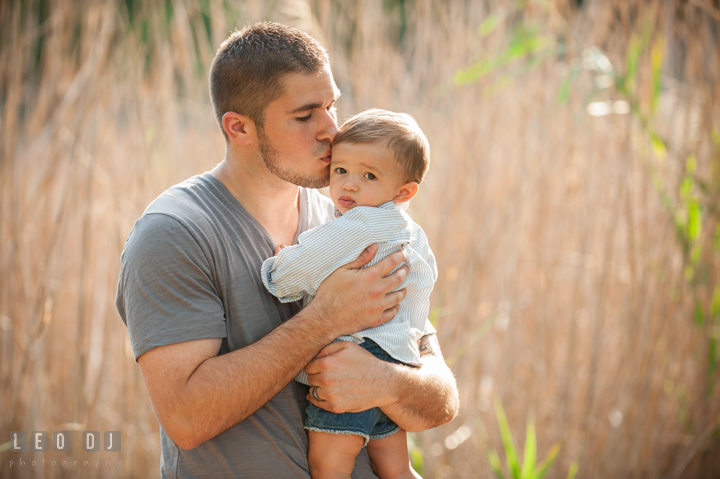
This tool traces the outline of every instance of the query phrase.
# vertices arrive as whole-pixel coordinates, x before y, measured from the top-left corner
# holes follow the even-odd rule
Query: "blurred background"
[[[720,2],[716,0],[445,0],[160,0],[151,2],[87,0],[0,1],[0,477],[159,477],[159,429],[114,301],[121,249],[134,222],[153,199],[171,185],[212,168],[223,158],[224,142],[213,117],[207,91],[207,74],[215,49],[232,30],[262,19],[294,25],[316,37],[329,51],[336,80],[343,94],[339,104],[339,122],[370,106],[411,113],[426,133],[432,149],[432,167],[409,213],[426,230],[441,273],[432,296],[432,317],[447,361],[457,378],[462,404],[459,416],[449,424],[410,436],[412,462],[425,478],[494,478],[493,463],[508,477],[530,477],[553,457],[546,478],[720,478],[720,394],[718,364],[720,278]],[[10,431],[122,431],[122,453],[10,453]],[[512,472],[515,456],[529,463],[518,475]],[[505,417],[515,446],[501,440]],[[81,461],[62,468],[61,460]]]

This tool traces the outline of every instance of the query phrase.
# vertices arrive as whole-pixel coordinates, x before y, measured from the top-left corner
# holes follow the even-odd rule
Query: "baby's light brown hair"
[[[395,157],[405,174],[404,182],[412,182],[421,183],[428,169],[430,161],[429,144],[427,139],[415,120],[410,115],[403,113],[397,113],[379,109],[369,109],[354,116],[347,120],[341,127],[333,142],[333,146],[340,143],[363,144],[379,144],[385,146]]]

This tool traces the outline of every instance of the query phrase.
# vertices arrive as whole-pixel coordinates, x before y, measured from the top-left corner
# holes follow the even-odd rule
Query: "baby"
[[[410,115],[374,109],[356,115],[343,124],[333,143],[330,179],[330,196],[336,208],[335,219],[299,235],[299,244],[285,248],[262,264],[261,275],[266,288],[283,302],[312,299],[320,285],[335,269],[354,260],[371,244],[377,244],[378,250],[369,267],[396,250],[405,249],[410,272],[398,289],[406,288],[407,293],[395,318],[380,326],[337,338],[336,341],[353,341],[382,360],[413,366],[421,366],[417,342],[425,333],[429,307],[429,296],[437,276],[435,259],[423,231],[404,211],[406,204],[415,196],[429,166],[429,146],[426,138]],[[304,428],[309,431],[309,464],[313,479],[328,477],[350,477],[358,452],[366,445],[375,472],[381,478],[417,477],[411,469],[407,452],[406,434],[378,408],[356,413],[334,414],[309,404]],[[307,375],[301,371],[296,380],[310,386]],[[317,387],[311,387],[312,395],[319,401]]]

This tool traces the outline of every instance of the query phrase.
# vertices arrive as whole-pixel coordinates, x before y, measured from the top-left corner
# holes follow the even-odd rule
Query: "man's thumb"
[[[360,269],[371,261],[374,257],[377,252],[377,244],[371,244],[361,253],[357,259],[347,264],[346,267],[352,269]]]
[[[325,347],[316,355],[315,359],[320,359],[320,358],[334,354],[342,350],[346,347],[343,340],[339,342],[334,342]]]

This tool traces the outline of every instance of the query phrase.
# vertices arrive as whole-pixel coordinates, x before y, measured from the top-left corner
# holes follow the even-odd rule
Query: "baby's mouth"
[[[349,207],[351,206],[356,202],[350,198],[346,196],[343,196],[338,199],[338,202],[341,206],[345,207]]]

